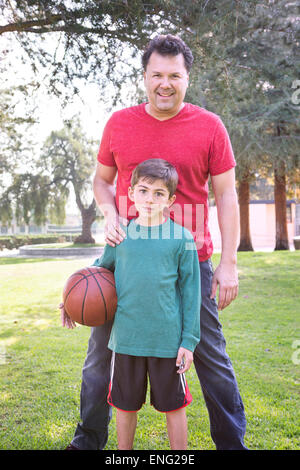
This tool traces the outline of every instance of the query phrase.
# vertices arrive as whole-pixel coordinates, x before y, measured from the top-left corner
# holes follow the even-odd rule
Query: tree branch
[[[51,15],[51,16],[44,18],[44,19],[20,22],[11,23],[6,25],[0,26],[0,36],[2,33],[9,32],[26,32],[36,26],[40,26],[51,25],[55,24],[63,20],[63,19],[62,15]],[[48,28],[47,31],[49,31]],[[32,32],[34,31],[33,29]]]

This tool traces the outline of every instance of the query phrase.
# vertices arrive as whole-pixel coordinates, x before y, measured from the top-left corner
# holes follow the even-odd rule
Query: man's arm
[[[237,297],[238,291],[237,253],[239,234],[239,212],[237,196],[235,188],[235,171],[232,169],[217,176],[211,176],[211,180],[217,208],[219,226],[221,234],[222,247],[220,263],[215,271],[212,282],[211,298],[215,297],[217,290],[219,284],[219,294],[218,307],[221,311],[226,307]]]
[[[117,172],[117,168],[97,163],[96,171],[93,182],[94,197],[100,209],[106,220],[105,231],[106,242],[113,247],[123,241],[125,234],[119,224],[119,216],[115,201],[115,191],[114,182]],[[122,223],[126,224],[126,220],[122,219]]]

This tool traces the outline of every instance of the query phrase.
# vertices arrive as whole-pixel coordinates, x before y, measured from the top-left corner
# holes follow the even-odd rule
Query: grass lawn
[[[60,325],[58,306],[65,280],[73,272],[83,266],[91,264],[92,259],[65,260],[0,258],[0,449],[62,449],[70,442],[79,417],[81,370],[86,352],[90,328],[81,326],[73,330],[63,329]],[[227,350],[233,363],[245,407],[248,425],[245,441],[249,449],[300,449],[299,411],[300,407],[299,386],[300,355],[294,345],[300,347],[299,306],[300,250],[299,252],[239,253],[240,292],[237,300],[219,315],[227,342]],[[189,449],[215,449],[210,437],[208,415],[194,367],[186,374],[194,401],[187,409],[189,424]],[[164,415],[154,411],[148,401],[140,413],[135,444],[136,449],[169,449]],[[116,449],[115,413],[113,415],[107,449]],[[218,260],[218,255],[213,256],[214,265]]]

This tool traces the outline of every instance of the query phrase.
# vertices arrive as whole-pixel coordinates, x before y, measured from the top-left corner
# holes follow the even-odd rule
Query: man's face
[[[160,118],[169,118],[177,114],[182,107],[185,94],[187,89],[189,76],[184,63],[184,58],[181,53],[175,56],[163,56],[153,51],[150,57],[144,76],[144,81],[149,102],[149,107],[148,112],[155,117]]]

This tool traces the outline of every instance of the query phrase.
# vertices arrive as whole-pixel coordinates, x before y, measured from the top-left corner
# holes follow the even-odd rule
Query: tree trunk
[[[249,181],[246,175],[239,183],[238,188],[238,194],[240,217],[240,243],[237,251],[254,251],[253,248],[251,239],[250,228],[249,205],[250,199],[250,188]]]
[[[285,165],[283,161],[279,163],[275,163],[274,168],[274,189],[275,209],[276,231],[276,237],[275,250],[289,250],[289,245],[287,225],[286,200],[286,184]]]
[[[96,219],[96,204],[94,199],[92,203],[88,208],[84,208],[81,204],[80,209],[82,221],[82,232],[80,236],[75,239],[74,243],[94,244],[96,240],[92,237],[91,228],[93,223]]]

